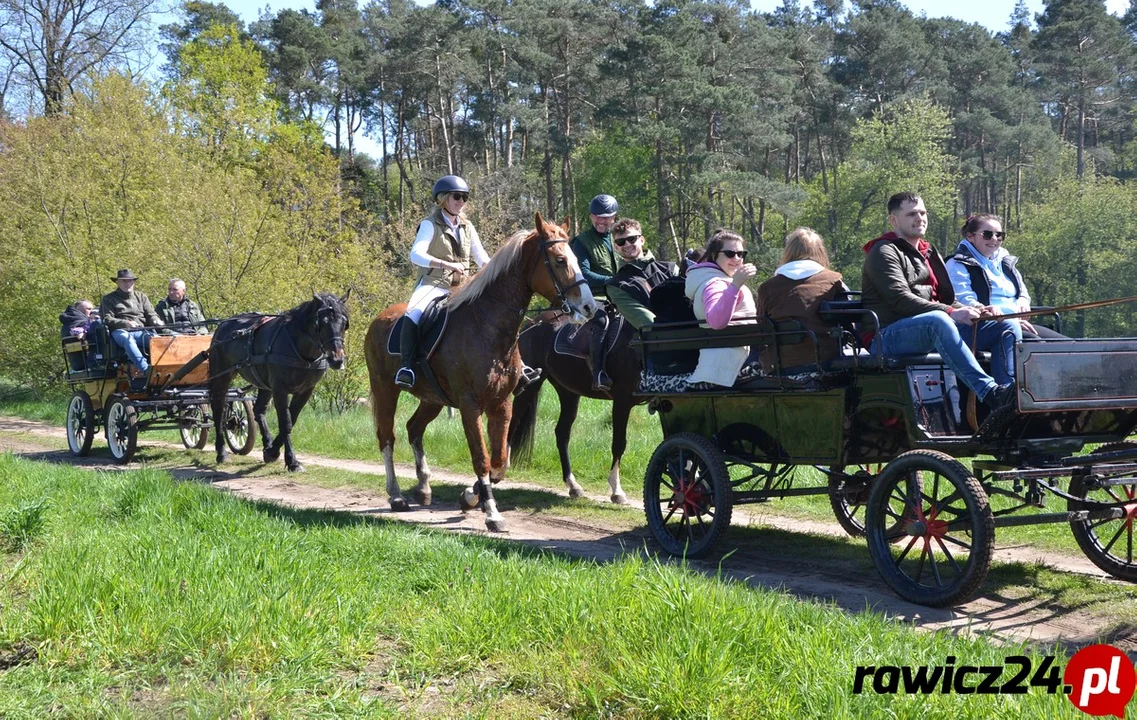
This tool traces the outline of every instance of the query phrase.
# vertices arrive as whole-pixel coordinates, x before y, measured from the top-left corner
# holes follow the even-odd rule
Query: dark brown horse
[[[522,319],[534,292],[565,308],[580,321],[592,316],[597,307],[568,244],[566,228],[547,223],[537,213],[535,230],[519,232],[509,239],[482,270],[456,290],[449,300],[448,328],[427,360],[445,397],[440,397],[433,383],[423,376],[410,392],[420,399],[418,407],[406,424],[408,439],[414,451],[418,483],[413,496],[422,505],[431,504],[430,474],[422,444],[425,429],[451,398],[459,407],[477,481],[463,492],[458,503],[465,510],[482,507],[489,530],[504,531],[504,520],[496,506],[490,485],[503,479],[509,463],[506,436],[512,414],[512,393],[521,374],[522,364],[516,342]],[[394,510],[408,509],[396,479],[393,456],[395,413],[400,390],[393,380],[401,359],[386,352],[390,332],[407,307],[398,303],[381,312],[371,324],[364,343],[371,388],[371,401],[378,442],[384,457],[390,503]],[[491,450],[487,454],[481,416],[487,415]]]
[[[627,427],[631,410],[638,402],[632,394],[639,385],[640,364],[636,351],[629,345],[635,329],[625,322],[605,365],[612,381],[610,393],[592,390],[592,374],[586,359],[556,353],[553,348],[555,334],[569,320],[563,316],[550,312],[542,315],[534,324],[522,331],[517,344],[524,364],[543,370],[539,380],[526,387],[514,401],[514,411],[509,433],[511,456],[518,460],[530,455],[532,450],[540,390],[546,378],[559,395],[560,409],[555,435],[564,481],[571,497],[580,497],[584,494],[572,471],[569,454],[569,443],[581,396],[612,401],[612,461],[608,478],[611,501],[622,505],[628,502],[620,482],[620,462],[627,445]]]

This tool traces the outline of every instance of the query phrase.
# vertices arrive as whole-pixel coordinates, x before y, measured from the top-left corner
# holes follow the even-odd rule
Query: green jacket
[[[103,322],[109,330],[130,329],[127,321],[135,321],[149,327],[160,327],[164,324],[162,320],[157,314],[148,297],[140,291],[134,290],[128,294],[116,289],[102,298],[100,305],[100,314]]]
[[[166,297],[161,300],[155,308],[156,313],[161,317],[165,324],[170,325],[180,322],[176,314],[177,307]],[[196,323],[204,322],[205,318],[198,304],[187,297],[179,305],[184,305],[185,312],[189,322]],[[175,328],[175,332],[183,334],[208,334],[208,329],[203,325],[193,325],[195,326]]]
[[[605,282],[614,275],[616,270],[616,261],[610,233],[601,236],[591,224],[588,229],[577,235],[571,242],[570,246],[580,265],[582,274],[594,296],[606,296]]]
[[[633,327],[638,330],[654,322],[655,314],[649,307],[651,289],[667,278],[678,276],[678,265],[656,261],[646,248],[641,257],[631,261],[625,261],[620,257],[616,258],[621,267],[607,283],[607,296]]]

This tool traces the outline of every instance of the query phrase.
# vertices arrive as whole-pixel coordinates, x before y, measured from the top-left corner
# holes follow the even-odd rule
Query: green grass
[[[308,406],[294,429],[294,446],[301,457],[306,453],[330,457],[381,462],[369,409],[360,405],[338,416],[316,406]],[[611,403],[582,399],[570,447],[576,479],[591,493],[607,495],[607,477],[611,460]],[[513,466],[508,477],[563,491],[560,465],[553,437],[559,407],[555,392],[547,387],[542,390],[533,461],[526,466]],[[658,421],[641,406],[633,409],[628,430],[628,448],[622,462],[622,485],[630,498],[642,498],[643,474],[653,452],[663,437]],[[428,427],[424,443],[431,466],[472,475],[470,456],[459,417],[448,418],[444,412]],[[995,534],[999,546],[1026,544],[1072,556],[1082,555],[1067,526],[1063,523],[999,528]],[[9,388],[8,393],[0,392],[0,412],[63,425],[67,396],[44,399]],[[835,523],[826,494],[772,501],[759,507],[765,513]],[[405,423],[418,403],[404,394],[398,408],[396,423],[396,461],[413,464],[413,454],[405,438]],[[825,485],[821,473],[805,466],[794,470],[798,485]],[[140,436],[140,446],[145,446],[147,437],[179,443],[176,432],[152,432]],[[1049,496],[1047,512],[1066,509],[1064,500]],[[992,498],[993,509],[1007,506],[1005,498]],[[104,446],[101,435],[95,440],[96,452]],[[270,411],[270,425],[275,429],[275,414]],[[208,461],[209,448],[200,457]],[[505,490],[501,498],[516,490]]]
[[[1077,714],[1067,701],[1035,691],[1025,696],[853,696],[850,691],[856,665],[942,663],[949,654],[974,665],[1002,663],[1004,657],[1024,651],[944,634],[920,633],[870,613],[849,615],[834,608],[632,556],[607,564],[567,559],[484,538],[449,535],[367,518],[247,503],[192,482],[175,482],[163,471],[93,472],[4,457],[0,457],[0,515],[36,505],[44,508],[39,522],[28,524],[21,550],[0,556],[0,658],[20,658],[0,675],[0,716],[399,717],[409,714],[482,717],[1052,717]]]

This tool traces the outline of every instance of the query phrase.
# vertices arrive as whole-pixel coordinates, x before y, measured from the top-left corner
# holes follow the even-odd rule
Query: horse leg
[[[416,472],[418,483],[413,492],[414,499],[421,505],[428,506],[432,504],[432,492],[429,484],[431,477],[431,472],[427,462],[423,446],[423,436],[427,425],[441,413],[444,406],[421,402],[406,424],[408,439],[414,453]]]
[[[268,463],[276,461],[280,455],[279,449],[270,431],[267,421],[267,407],[273,396],[272,392],[261,389],[258,390],[254,406],[254,416],[262,437],[263,451],[263,462]]]
[[[465,489],[459,502],[464,509],[481,506],[486,515],[486,526],[491,531],[500,532],[505,530],[505,522],[496,505],[488,479],[489,471],[489,460],[484,440],[480,409],[475,400],[463,398],[460,402],[460,412],[477,479],[474,486]]]
[[[627,427],[632,407],[632,399],[625,397],[615,397],[613,405],[612,424],[613,428],[612,451],[612,464],[608,480],[610,488],[610,500],[614,503],[624,505],[628,504],[628,500],[621,486],[620,477],[620,464],[622,456],[626,449]]]
[[[401,512],[409,509],[408,503],[402,494],[398,483],[393,456],[393,449],[395,440],[394,421],[400,392],[393,381],[393,374],[380,367],[376,369],[370,356],[368,362],[372,412],[375,428],[376,438],[383,457],[386,480],[386,489],[392,510]]]
[[[489,476],[491,484],[497,484],[504,478],[509,466],[508,430],[512,414],[512,404],[511,400],[506,400],[501,405],[487,409],[488,427],[488,432],[490,444],[490,467]]]
[[[563,480],[572,498],[584,497],[584,491],[575,478],[571,465],[569,453],[569,445],[572,428],[578,413],[580,396],[555,384],[558,393],[560,404],[560,411],[555,431],[555,436],[562,469]]]
[[[232,373],[215,377],[210,383],[210,397],[214,428],[216,459],[217,464],[225,463],[229,457],[229,452],[225,442],[224,434],[225,422],[228,405],[226,398],[232,379]]]
[[[305,472],[305,468],[297,459],[292,448],[291,437],[292,428],[301,411],[306,404],[314,390],[314,386],[307,390],[293,395],[287,407],[287,413],[281,413],[282,403],[278,402],[278,422],[281,422],[280,439],[284,447],[285,462],[287,469],[291,472]],[[274,399],[278,397],[287,401],[287,392],[282,392],[278,395],[274,393]],[[283,416],[287,416],[287,426],[280,421]]]

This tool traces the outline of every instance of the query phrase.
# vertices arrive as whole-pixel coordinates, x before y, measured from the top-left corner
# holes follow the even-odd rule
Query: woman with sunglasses
[[[464,179],[455,175],[448,175],[439,179],[433,186],[432,192],[437,208],[420,222],[409,257],[418,274],[418,281],[409,301],[406,316],[411,322],[403,323],[400,336],[400,350],[403,366],[397,371],[395,382],[406,389],[414,386],[415,376],[412,368],[417,350],[418,332],[417,326],[423,312],[434,298],[446,295],[466,278],[471,259],[480,269],[490,260],[480,241],[477,231],[465,215],[470,189]]]
[[[685,290],[688,298],[692,300],[695,316],[701,322],[715,329],[725,328],[729,324],[747,321],[753,322],[756,317],[755,303],[751,292],[744,283],[756,274],[755,265],[745,262],[747,253],[741,236],[721,228],[713,234],[698,262],[688,268]],[[701,349],[696,369],[688,378],[689,383],[705,382],[727,387],[733,386],[749,354],[749,346]]]
[[[961,229],[963,237],[954,254],[946,263],[946,268],[951,279],[957,300],[965,305],[981,308],[987,317],[1030,311],[1031,300],[1027,286],[1017,267],[1018,258],[1012,255],[1003,247],[1005,236],[1001,220],[998,216],[990,214],[976,214],[968,217]],[[1034,326],[1025,319],[1018,319],[1025,338],[1062,338],[1063,336],[1043,326]]]

